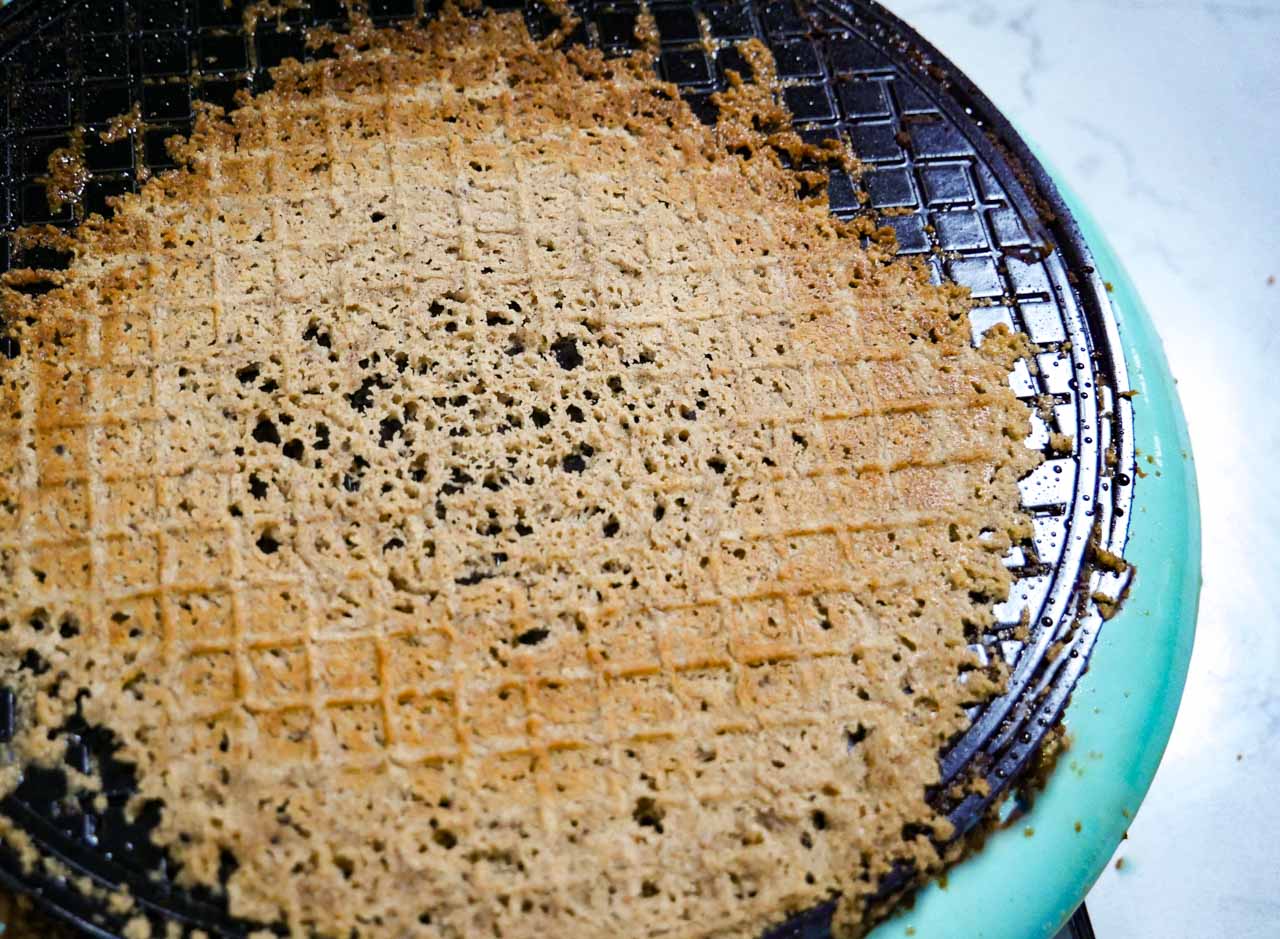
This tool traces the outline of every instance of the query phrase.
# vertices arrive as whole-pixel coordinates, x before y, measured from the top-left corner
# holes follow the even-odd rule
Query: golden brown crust
[[[0,364],[0,620],[5,680],[21,680],[29,720],[19,745],[30,759],[58,758],[46,735],[86,686],[85,717],[113,728],[138,770],[140,796],[166,805],[157,838],[181,861],[184,881],[215,885],[223,850],[239,863],[228,887],[234,913],[328,935],[401,936],[750,936],[793,911],[840,892],[851,924],[895,857],[932,871],[942,864],[926,833],[949,834],[924,800],[941,745],[965,724],[963,704],[1000,686],[973,671],[964,628],[989,622],[990,607],[972,598],[1008,592],[1002,553],[1024,531],[1015,482],[1035,459],[1022,445],[1028,415],[1004,381],[1023,344],[1001,333],[977,351],[968,346],[963,291],[928,286],[925,272],[807,200],[752,121],[752,91],[730,92],[719,126],[707,129],[643,65],[533,44],[516,17],[446,14],[424,31],[365,32],[330,62],[281,68],[274,87],[227,117],[208,111],[179,152],[188,167],[155,180],[77,233],[72,268],[37,296],[13,273],[0,299],[22,354]],[[18,669],[28,653],[48,670]]]

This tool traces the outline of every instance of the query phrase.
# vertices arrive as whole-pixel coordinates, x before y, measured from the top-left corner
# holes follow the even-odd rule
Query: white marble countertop
[[[1163,338],[1190,427],[1201,492],[1204,541],[1204,590],[1191,672],[1173,738],[1153,787],[1119,852],[1124,869],[1109,868],[1087,899],[1099,939],[1162,937],[1280,938],[1280,546],[1280,473],[1280,68],[1280,0],[884,0],[963,69],[1036,144],[1094,213],[1135,280]]]

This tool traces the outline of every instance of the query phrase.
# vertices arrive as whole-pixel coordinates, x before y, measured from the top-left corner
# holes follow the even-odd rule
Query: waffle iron
[[[1009,599],[996,607],[997,626],[974,645],[980,656],[1005,660],[1013,671],[1007,694],[971,711],[972,726],[938,755],[944,784],[967,773],[986,777],[990,794],[948,802],[942,786],[933,798],[964,840],[985,834],[999,806],[1027,818],[989,838],[986,850],[919,895],[918,905],[874,935],[948,936],[1050,936],[1065,922],[1110,854],[1151,779],[1168,735],[1189,656],[1198,581],[1198,521],[1186,434],[1155,334],[1103,238],[1071,204],[1015,129],[936,49],[873,0],[650,0],[662,46],[657,67],[705,122],[717,119],[711,95],[725,84],[726,68],[749,73],[738,44],[755,36],[770,46],[796,128],[813,142],[838,136],[869,169],[858,178],[833,169],[828,188],[831,212],[844,218],[867,212],[896,231],[900,253],[925,256],[935,278],[971,288],[974,337],[1000,322],[1026,333],[1036,346],[1035,363],[1022,363],[1009,378],[1019,397],[1042,404],[1027,444],[1045,451],[1046,461],[1020,484],[1024,506],[1034,519],[1034,536],[1007,557],[1017,581]],[[65,226],[107,208],[106,198],[137,188],[139,177],[173,167],[162,141],[191,128],[193,100],[232,106],[236,91],[269,88],[271,67],[289,57],[306,58],[305,28],[346,22],[342,0],[316,0],[248,21],[238,0],[19,0],[0,10],[0,233],[39,222]],[[159,805],[127,818],[133,770],[115,759],[110,730],[72,721],[67,760],[80,771],[97,770],[104,782],[106,810],[68,805],[62,772],[31,767],[0,809],[43,853],[104,887],[126,887],[160,936],[168,924],[230,938],[278,925],[237,922],[214,892],[178,888],[172,862],[147,837],[159,816]],[[31,894],[43,908],[91,937],[119,938],[125,921],[60,879],[24,869],[9,846],[0,846],[0,885]],[[570,39],[619,55],[635,47],[636,3],[574,0],[582,24]],[[53,210],[41,182],[50,154],[83,131],[88,178],[81,202]],[[1032,809],[1026,804],[1027,778],[1071,701],[1067,724],[1075,743]],[[368,0],[364,6],[378,25],[430,17],[437,0]],[[830,903],[795,917],[770,933],[769,939],[829,936]],[[498,9],[521,9],[534,35],[549,32],[556,20],[541,0],[491,0]],[[56,266],[57,258],[0,239],[0,268]],[[129,139],[101,145],[97,133],[136,105],[142,120]],[[920,888],[915,870],[899,866],[877,886],[886,901]],[[0,759],[22,717],[10,692],[0,690]],[[1098,565],[1098,547],[1136,562],[1139,578]],[[1117,597],[1133,591],[1119,618],[1105,625],[1095,597]],[[1084,741],[1106,747],[1116,765],[1098,771],[1079,750]],[[1054,431],[1073,438],[1071,454],[1050,450]],[[0,326],[0,355],[17,356],[16,341]],[[1159,453],[1157,470],[1138,460]]]

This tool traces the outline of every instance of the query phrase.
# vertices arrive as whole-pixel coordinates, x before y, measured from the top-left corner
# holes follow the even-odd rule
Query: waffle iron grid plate
[[[726,68],[750,74],[737,44],[754,36],[772,49],[788,106],[802,135],[816,141],[839,136],[869,169],[860,179],[832,170],[828,200],[836,216],[869,213],[896,230],[900,253],[925,255],[936,276],[971,288],[974,335],[1001,321],[1027,333],[1038,349],[1034,371],[1021,362],[1010,380],[1021,398],[1041,405],[1028,444],[1046,451],[1045,463],[1021,483],[1024,506],[1033,515],[1035,536],[1006,560],[1018,578],[1010,599],[996,607],[998,625],[973,647],[1013,667],[1008,693],[972,712],[972,727],[939,755],[944,784],[966,772],[986,776],[991,794],[955,803],[936,797],[964,838],[1027,772],[1084,670],[1102,622],[1092,596],[1121,594],[1125,579],[1094,564],[1091,542],[1119,555],[1126,541],[1134,470],[1132,412],[1113,311],[1083,238],[1047,174],[996,108],[928,43],[872,0],[653,0],[650,5],[661,39],[660,74],[677,85],[702,120],[716,119],[711,94],[723,86]],[[310,0],[305,9],[274,14],[248,29],[238,0],[20,0],[0,13],[0,233],[37,222],[68,226],[88,212],[107,212],[106,197],[136,188],[140,170],[172,168],[162,141],[190,129],[193,99],[230,106],[236,90],[269,88],[269,68],[290,56],[305,58],[304,27],[346,22],[342,0]],[[111,734],[82,724],[69,727],[68,762],[84,772],[95,766],[103,779],[108,808],[67,804],[65,779],[59,771],[32,769],[0,808],[47,855],[108,888],[125,885],[160,932],[170,922],[220,936],[245,936],[253,926],[228,919],[224,899],[174,886],[172,865],[147,837],[159,814],[154,805],[130,821],[123,812],[132,790],[132,769],[112,759]],[[0,884],[33,893],[44,907],[92,936],[115,939],[125,923],[60,879],[24,871],[8,846],[0,847]],[[634,48],[635,2],[574,0],[583,24],[572,38],[617,54]],[[50,153],[69,144],[74,127],[83,129],[88,180],[81,205],[52,211],[41,183]],[[380,25],[430,16],[434,0],[367,0],[368,11]],[[830,903],[774,929],[770,939],[825,935]],[[97,132],[137,103],[143,120],[133,139],[101,145]],[[540,0],[494,0],[490,6],[522,9],[533,33],[546,33],[554,19]],[[21,253],[0,237],[0,270],[57,263],[36,249]],[[0,691],[0,759],[21,715],[8,691]],[[901,866],[878,885],[886,900],[916,885],[915,871]],[[1051,431],[1073,438],[1070,455],[1049,449]],[[0,356],[19,353],[0,323]]]

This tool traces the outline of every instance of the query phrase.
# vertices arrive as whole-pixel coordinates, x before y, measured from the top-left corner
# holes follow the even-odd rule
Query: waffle
[[[279,69],[273,87],[226,117],[211,110],[177,149],[185,168],[155,179],[71,236],[69,270],[8,274],[1,303],[16,355],[0,365],[0,659],[23,704],[18,750],[26,760],[58,761],[57,725],[74,709],[114,731],[138,775],[138,798],[164,804],[155,838],[180,864],[179,882],[224,888],[235,916],[328,936],[753,936],[790,913],[839,894],[847,933],[866,928],[879,879],[898,861],[935,872],[951,826],[926,803],[941,747],[966,726],[964,708],[1001,687],[967,647],[1009,585],[1001,555],[1027,531],[1015,482],[1038,458],[1023,446],[1029,416],[1005,381],[1022,341],[998,330],[978,350],[969,345],[965,292],[935,285],[866,222],[837,222],[779,155],[797,146],[766,87],[735,85],[711,129],[647,65],[533,42],[517,16],[445,13],[429,27],[341,40],[334,59]]]

